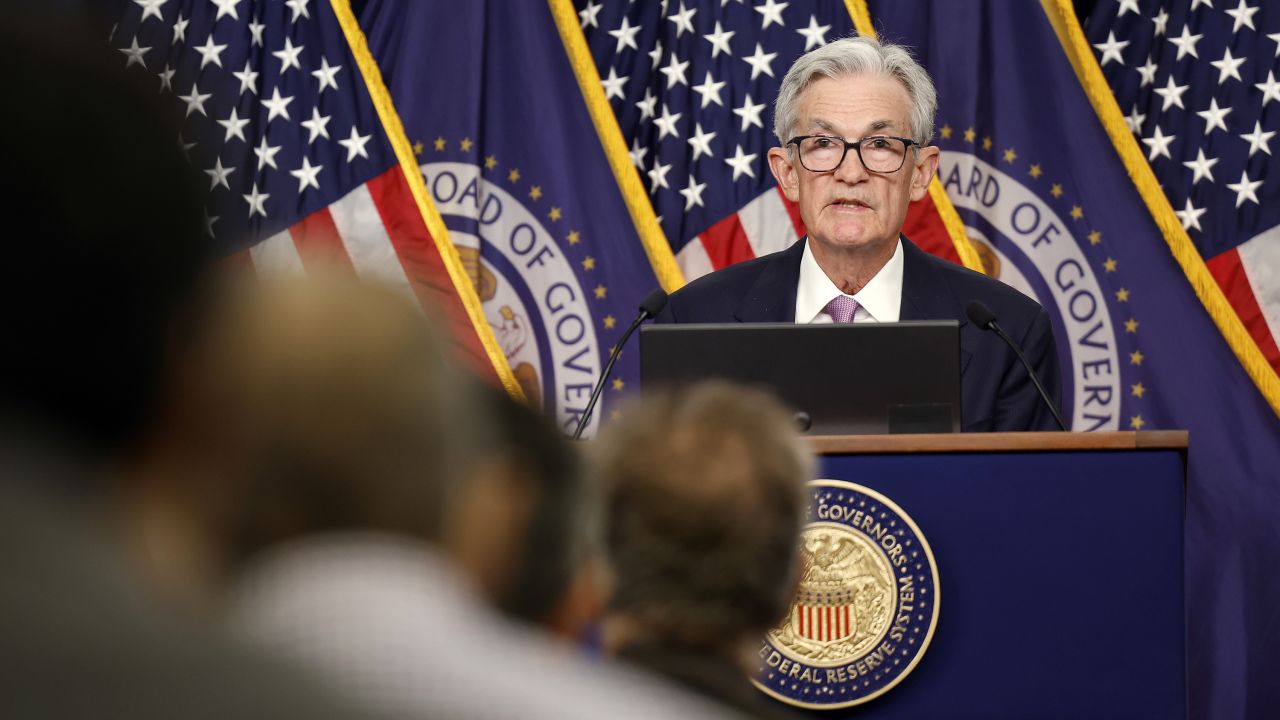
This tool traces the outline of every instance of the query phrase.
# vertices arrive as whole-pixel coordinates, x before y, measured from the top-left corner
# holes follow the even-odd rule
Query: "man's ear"
[[[543,623],[554,636],[572,643],[581,643],[602,623],[608,592],[608,577],[600,559],[590,558],[578,567],[571,580]]]
[[[442,547],[460,569],[486,599],[496,604],[510,591],[537,495],[536,483],[509,458],[497,457],[477,462],[469,471],[464,481],[459,482],[448,502],[440,542]]]
[[[787,149],[780,147],[773,147],[768,152],[768,161],[772,172],[787,199],[793,202],[799,202],[799,169]]]
[[[937,170],[940,154],[940,150],[935,146],[928,146],[919,149],[915,162],[911,181],[910,196],[912,201],[917,201],[921,199],[927,194],[929,184]]]

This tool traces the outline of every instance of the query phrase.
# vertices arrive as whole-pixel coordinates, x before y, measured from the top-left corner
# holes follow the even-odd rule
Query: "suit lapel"
[[[959,321],[962,335],[969,322],[963,306],[951,292],[945,277],[934,263],[944,261],[935,259],[903,237],[904,267],[902,303],[900,310],[900,321],[921,320],[942,320],[953,319]],[[963,375],[972,354],[962,346],[960,361],[961,374]]]
[[[738,322],[794,322],[800,265],[806,240],[802,239],[787,249],[776,254],[769,260],[735,310],[734,317]]]
[[[904,266],[902,304],[900,310],[900,320],[919,320],[956,319],[963,325],[967,322],[967,317],[958,302],[950,292],[949,286],[923,250],[903,238]]]

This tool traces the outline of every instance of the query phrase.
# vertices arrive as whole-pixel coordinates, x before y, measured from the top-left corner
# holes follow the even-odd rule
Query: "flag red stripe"
[[[918,246],[925,251],[958,264],[960,260],[953,241],[930,196],[926,194],[923,198],[910,204],[902,233]]]
[[[1280,373],[1280,349],[1266,322],[1243,267],[1237,249],[1232,249],[1209,259],[1206,264],[1211,273],[1247,330],[1257,344],[1264,357],[1276,371]]]
[[[485,351],[431,236],[428,231],[406,180],[397,166],[366,183],[393,246],[414,292],[425,309],[432,315],[443,319],[454,343],[461,353],[460,360],[494,383],[498,381],[496,370]]]
[[[737,213],[735,212],[725,217],[699,235],[714,268],[719,269],[735,263],[755,257]]]
[[[306,271],[311,272],[322,269],[337,269],[354,274],[354,267],[341,239],[328,208],[322,208],[288,228]]]

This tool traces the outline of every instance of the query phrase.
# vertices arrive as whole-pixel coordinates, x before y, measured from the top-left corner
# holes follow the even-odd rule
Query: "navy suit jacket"
[[[956,320],[960,323],[962,428],[966,432],[1052,430],[1058,427],[1013,351],[996,334],[979,328],[967,318],[966,307],[974,300],[982,300],[995,314],[1002,328],[1018,343],[1056,403],[1060,404],[1060,379],[1056,349],[1048,316],[1040,305],[1008,285],[926,253],[903,238],[904,271],[900,320]],[[696,279],[672,295],[656,323],[794,322],[799,273],[805,239],[785,250],[740,263]]]

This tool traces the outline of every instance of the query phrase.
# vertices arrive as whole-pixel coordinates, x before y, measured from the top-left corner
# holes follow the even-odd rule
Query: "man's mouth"
[[[869,209],[870,206],[866,204],[866,203],[856,199],[840,199],[832,202],[831,205],[839,207],[854,209]]]

